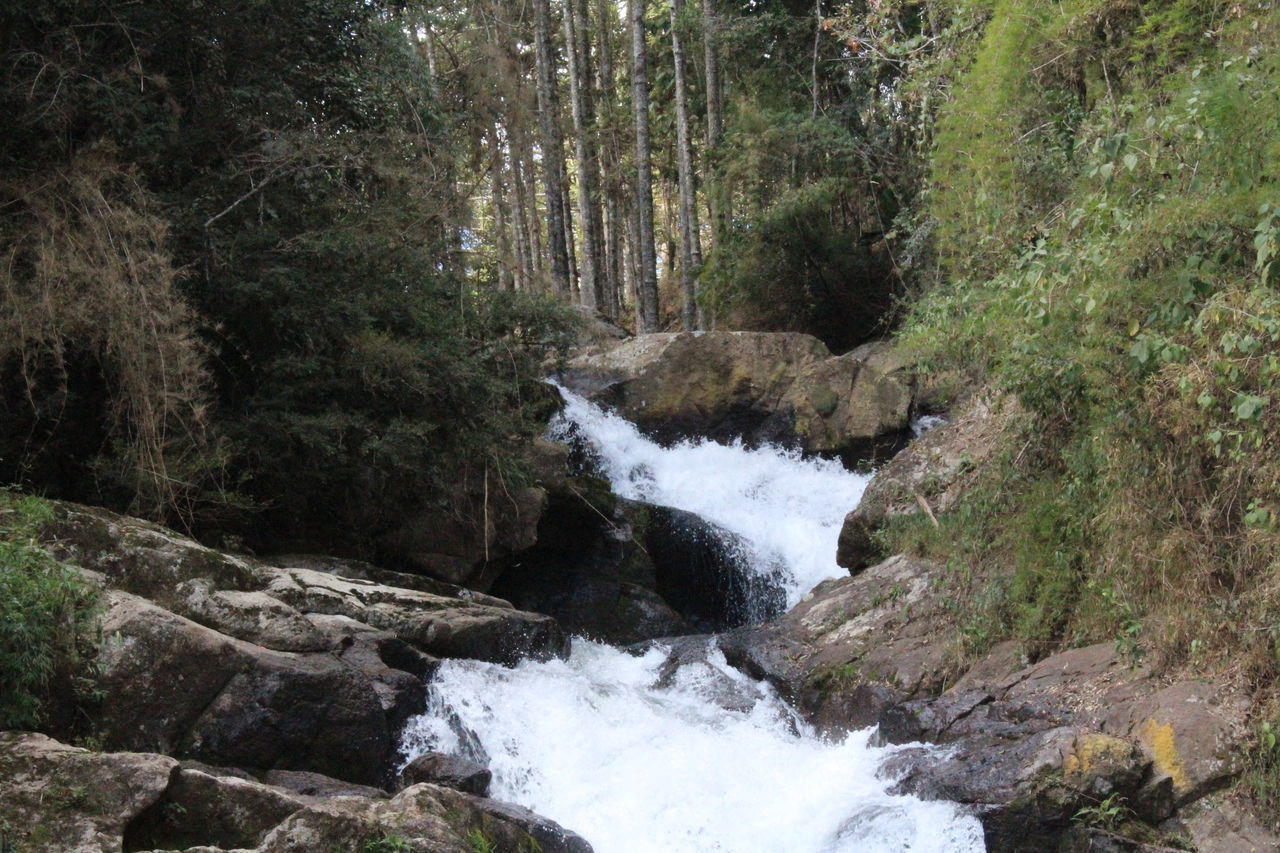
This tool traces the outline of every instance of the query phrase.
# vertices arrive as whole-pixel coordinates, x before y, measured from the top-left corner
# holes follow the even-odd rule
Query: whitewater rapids
[[[894,780],[880,777],[879,768],[894,749],[871,746],[872,730],[856,732],[835,743],[818,737],[772,691],[729,666],[713,644],[704,661],[686,665],[672,678],[660,679],[667,652],[660,646],[638,655],[575,637],[568,661],[524,662],[513,669],[474,661],[444,661],[430,688],[428,709],[407,724],[401,746],[405,762],[426,751],[450,752],[486,762],[493,773],[492,797],[525,806],[583,835],[598,853],[945,853],[984,850],[979,822],[951,804],[889,794]],[[643,437],[633,425],[562,389],[567,405],[552,427],[552,438],[572,435],[586,443],[617,495],[692,511],[747,541],[754,564],[776,576],[779,563],[789,606],[822,580],[843,574],[833,560],[842,517],[858,502],[869,478],[846,471],[839,463],[810,460],[773,448],[750,449],[704,441],[664,448]]]

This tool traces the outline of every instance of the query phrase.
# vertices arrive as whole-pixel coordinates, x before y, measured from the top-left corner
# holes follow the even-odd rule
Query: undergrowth
[[[35,540],[39,530],[53,518],[49,503],[39,499],[0,490],[0,729],[37,729],[49,723],[54,704],[61,715],[72,714],[91,699],[93,659],[97,648],[96,624],[98,593],[77,571],[59,562]],[[62,727],[75,724],[76,720],[62,721]]]
[[[1017,400],[1025,416],[1001,438],[1002,452],[963,501],[937,520],[898,518],[880,534],[886,550],[909,550],[947,562],[966,648],[976,655],[1000,640],[1019,639],[1032,657],[1085,642],[1112,641],[1127,660],[1166,670],[1211,668],[1253,694],[1262,708],[1276,696],[1280,662],[1280,290],[1280,134],[1280,13],[1264,2],[1084,0],[1077,2],[993,3],[985,34],[939,121],[925,216],[938,220],[939,279],[913,306],[902,337],[937,372],[959,373]],[[1280,802],[1280,757],[1261,745],[1253,763],[1254,795],[1263,805]]]

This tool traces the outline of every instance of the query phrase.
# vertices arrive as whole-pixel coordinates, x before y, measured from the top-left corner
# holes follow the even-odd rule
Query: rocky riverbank
[[[793,608],[762,624],[747,624],[727,603],[746,595],[730,537],[691,513],[619,498],[563,445],[541,444],[538,478],[479,533],[425,524],[415,535],[416,575],[325,556],[260,557],[215,550],[154,524],[77,504],[58,503],[40,542],[102,589],[101,650],[96,661],[96,698],[76,729],[84,748],[31,732],[0,733],[0,851],[306,851],[591,850],[579,836],[520,808],[487,799],[488,771],[451,756],[427,755],[404,768],[398,740],[406,720],[424,707],[427,684],[442,659],[465,658],[505,664],[566,656],[571,632],[619,644],[659,644],[671,650],[665,680],[718,647],[730,665],[772,685],[816,728],[832,738],[874,725],[885,744],[943,744],[945,753],[908,745],[885,769],[900,791],[964,804],[981,818],[989,851],[1194,849],[1214,853],[1280,850],[1280,841],[1233,796],[1249,739],[1249,696],[1210,675],[1157,672],[1107,642],[1030,659],[1011,641],[973,657],[960,641],[967,601],[946,567],[908,554],[882,558],[877,530],[912,514],[934,521],[964,496],[989,460],[1008,404],[975,396],[882,467],[841,532],[839,560],[851,576],[825,581]],[[778,440],[812,453],[869,453],[899,444],[921,407],[920,385],[903,358],[881,345],[836,358],[804,335],[653,335],[577,359],[564,378],[670,440],[704,433],[751,442]],[[749,707],[755,699],[726,681],[724,707]]]

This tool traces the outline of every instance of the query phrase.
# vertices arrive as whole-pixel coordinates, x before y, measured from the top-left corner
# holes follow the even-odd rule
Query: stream
[[[880,766],[896,748],[873,746],[873,730],[858,731],[836,742],[818,737],[771,689],[727,665],[712,640],[704,658],[666,673],[667,650],[659,644],[640,655],[576,637],[568,661],[524,662],[513,669],[465,659],[445,661],[431,685],[427,710],[408,722],[401,741],[405,762],[429,750],[457,754],[487,763],[493,774],[492,797],[529,808],[584,836],[598,853],[875,853],[895,851],[983,851],[980,823],[951,804],[889,794],[894,779],[879,776]],[[859,502],[869,477],[849,472],[838,463],[805,458],[789,451],[696,441],[665,448],[644,437],[633,425],[562,388],[567,405],[551,426],[551,437],[583,441],[619,496],[690,511],[736,535],[735,546],[748,550],[742,563],[783,589],[789,608],[822,580],[846,574],[834,561],[843,516]]]

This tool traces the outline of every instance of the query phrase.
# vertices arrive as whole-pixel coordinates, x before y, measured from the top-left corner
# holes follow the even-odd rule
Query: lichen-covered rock
[[[579,849],[549,845],[529,832],[514,820],[480,805],[488,802],[449,789],[427,784],[421,784],[408,788],[390,800],[367,800],[356,798],[338,798],[308,807],[295,813],[269,833],[257,849],[258,853],[312,853],[330,850],[359,850],[371,842],[391,838],[412,850],[429,850],[435,853],[473,853],[481,843],[488,849],[506,850],[541,849],[548,852]],[[565,838],[577,837],[561,829]],[[589,853],[589,846],[580,849]]]
[[[1144,696],[1114,703],[1110,708],[1096,712],[1102,728],[1136,741],[1152,761],[1157,778],[1169,778],[1177,805],[1189,802],[1222,787],[1241,771],[1244,758],[1239,747],[1248,737],[1247,720],[1250,704],[1247,697],[1207,682],[1183,681]]]
[[[129,753],[101,754],[66,745],[39,734],[2,732],[0,736],[0,849],[39,853],[120,853],[126,827],[161,798],[179,764],[174,759],[158,755]]]
[[[54,502],[55,520],[43,531],[42,540],[58,558],[105,576],[108,586],[144,597],[172,609],[182,609],[185,590],[181,584],[194,579],[209,579],[216,589],[245,591],[258,588],[255,568],[245,559],[209,548],[171,530],[143,520],[114,513],[104,509],[65,502]]]
[[[561,377],[565,385],[593,400],[614,408],[660,442],[692,437],[781,443],[816,452],[849,453],[869,451],[883,440],[891,440],[907,428],[912,396],[910,379],[904,372],[886,371],[872,363],[867,350],[835,358],[818,339],[797,333],[704,332],[643,334],[605,352],[583,355],[571,361]]]

